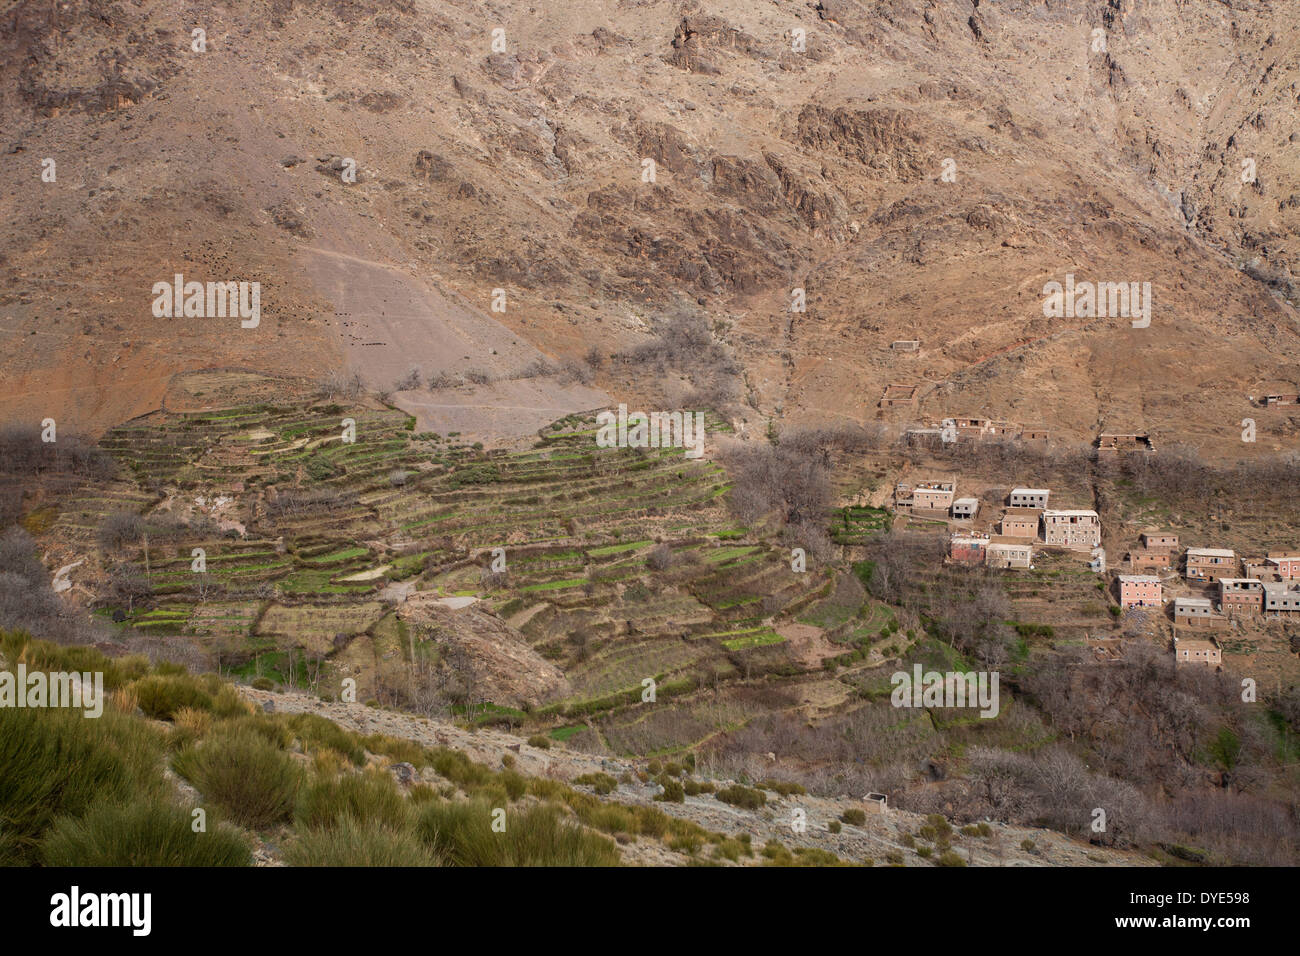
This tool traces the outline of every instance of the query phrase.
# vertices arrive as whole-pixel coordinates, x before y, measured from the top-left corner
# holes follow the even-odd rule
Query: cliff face
[[[0,15],[0,104],[4,117],[1,414],[96,430],[156,406],[176,370],[231,365],[315,377],[344,366],[383,389],[411,363],[426,372],[517,381],[537,358],[607,354],[638,344],[661,315],[701,312],[744,365],[752,423],[871,418],[887,381],[922,384],[921,412],[1046,421],[1062,437],[1084,439],[1119,421],[1214,450],[1240,452],[1240,423],[1262,386],[1295,382],[1300,216],[1300,32],[1277,5],[1243,0],[970,3],[947,0],[783,4],[639,2],[602,9],[573,0],[537,6],[407,2],[197,4],[181,23],[167,3],[9,4]],[[189,281],[261,281],[263,314],[256,329],[216,317],[154,318],[151,287],[180,273]],[[1070,274],[1081,282],[1152,283],[1151,325],[1136,329],[1126,316],[1043,316],[1043,286]],[[543,378],[529,403],[563,413],[601,398]],[[611,364],[597,382],[605,392],[655,402],[654,386]],[[1288,447],[1297,424],[1281,416],[1262,427],[1259,449]],[[499,386],[461,405],[507,405],[518,388]],[[904,358],[887,349],[893,339],[920,339],[921,350]],[[806,289],[807,312],[790,312],[792,289]],[[374,294],[346,295],[332,273]]]

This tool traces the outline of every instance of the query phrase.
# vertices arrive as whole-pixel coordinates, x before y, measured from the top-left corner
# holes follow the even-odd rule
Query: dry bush
[[[107,628],[78,607],[63,600],[51,590],[51,575],[38,556],[35,541],[25,529],[15,526],[0,534],[0,629],[25,631],[35,636],[61,644],[99,642],[107,639]]]
[[[419,389],[422,383],[422,376],[420,370],[417,366],[412,365],[405,374],[394,382],[393,390],[398,392]]]
[[[673,551],[668,543],[664,542],[656,545],[651,551],[646,560],[646,564],[650,569],[658,572],[666,570],[673,565]]]
[[[276,518],[280,517],[323,512],[330,513],[351,508],[357,504],[358,498],[357,492],[325,488],[303,490],[293,489],[280,490],[266,501],[266,512],[269,517]]]
[[[531,361],[518,372],[516,378],[528,379],[548,376],[554,374],[556,370],[554,364],[544,357],[539,356]]]
[[[358,373],[348,374],[341,369],[334,369],[317,381],[314,389],[315,397],[328,401],[332,401],[336,399],[355,400],[365,392],[365,384]]]
[[[0,428],[0,474],[25,477],[46,476],[75,476],[101,480],[111,477],[114,471],[112,459],[93,442],[74,433],[58,433],[56,441],[47,443],[42,440],[42,430],[38,425],[10,424]]]

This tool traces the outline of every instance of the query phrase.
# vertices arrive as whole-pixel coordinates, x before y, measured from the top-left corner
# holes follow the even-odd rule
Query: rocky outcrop
[[[559,669],[532,650],[515,630],[498,618],[473,606],[455,607],[430,592],[417,592],[399,607],[398,616],[414,632],[417,640],[434,642],[438,647],[439,666],[456,672],[448,676],[453,680],[473,685],[474,692],[483,699],[505,706],[537,706],[569,693],[568,682]]]

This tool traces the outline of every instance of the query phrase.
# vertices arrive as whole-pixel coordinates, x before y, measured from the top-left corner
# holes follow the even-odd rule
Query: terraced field
[[[410,416],[377,403],[341,404],[307,399],[272,401],[263,393],[256,404],[203,411],[157,412],[111,430],[101,442],[120,464],[119,480],[82,491],[58,516],[54,530],[68,551],[89,550],[109,517],[125,511],[142,519],[125,541],[105,549],[104,571],[144,581],[146,593],[127,605],[104,590],[99,611],[138,633],[196,639],[239,673],[285,675],[295,653],[349,660],[348,645],[365,640],[364,657],[409,657],[404,640],[392,640],[389,607],[412,590],[475,597],[567,676],[567,696],[550,704],[537,718],[570,727],[577,715],[620,726],[622,708],[639,700],[646,678],[656,681],[659,695],[689,694],[743,676],[795,673],[776,623],[791,619],[825,595],[830,579],[826,570],[791,571],[788,550],[735,526],[723,505],[729,482],[720,464],[685,458],[680,448],[603,449],[596,446],[594,415],[574,415],[551,424],[528,447],[488,450],[451,436],[415,432]],[[710,734],[735,723],[732,707],[704,707]],[[875,514],[851,515],[852,523],[874,524]],[[721,433],[729,427],[710,414],[708,428]]]

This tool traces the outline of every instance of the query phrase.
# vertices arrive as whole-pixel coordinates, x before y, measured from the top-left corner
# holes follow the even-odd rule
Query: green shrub
[[[465,789],[483,785],[492,779],[493,773],[485,767],[472,761],[462,752],[451,750],[438,750],[432,754],[432,766],[439,775]]]
[[[115,660],[107,657],[95,648],[82,645],[67,646],[34,639],[24,631],[0,632],[0,654],[14,667],[21,659],[29,671],[53,671],[102,673],[105,689],[115,689],[127,681],[148,671],[147,659],[136,656]]]
[[[487,801],[475,800],[458,803],[436,803],[426,806],[420,814],[417,831],[426,844],[454,865],[467,866],[614,866],[620,861],[619,853],[614,843],[607,838],[590,832],[561,816],[558,807],[537,804],[522,811],[505,811],[505,830],[497,833],[492,828],[495,808]]]
[[[866,812],[860,808],[849,808],[842,812],[840,819],[845,823],[856,826],[863,826],[866,821]]]
[[[514,770],[507,770],[497,775],[497,781],[503,786],[508,797],[511,802],[518,800],[528,792],[528,779]]]
[[[714,848],[713,854],[716,858],[729,860],[737,863],[742,856],[753,857],[753,851],[749,842],[733,838],[726,838],[717,843]]]
[[[802,785],[791,781],[771,780],[762,781],[760,785],[763,789],[777,793],[784,797],[792,794],[799,795],[803,795],[807,793],[806,788]]]
[[[274,689],[275,683],[269,678],[264,676],[260,676],[251,681],[251,686],[255,689],[263,691],[270,691]]]
[[[550,738],[543,734],[535,734],[527,739],[528,745],[539,749],[550,749],[552,742]]]
[[[936,866],[953,867],[963,867],[967,866],[967,861],[955,851],[949,850],[944,852],[936,859]]]
[[[162,771],[163,735],[147,724],[107,708],[99,719],[86,719],[80,711],[57,708],[39,710],[0,707],[0,865],[29,865],[37,861],[37,845],[57,816],[79,816],[100,801],[123,805],[138,797],[161,794],[165,786]]]
[[[327,719],[315,714],[301,713],[288,716],[285,722],[302,743],[304,750],[313,751],[327,748],[341,753],[355,765],[360,766],[365,763],[365,749],[359,737]]]
[[[233,685],[223,682],[215,675],[198,676],[182,673],[178,674],[154,674],[139,679],[132,686],[136,694],[138,705],[147,716],[157,719],[171,721],[178,709],[186,708],[208,711],[218,716],[229,717],[250,714],[250,707],[241,697]]]
[[[746,809],[758,809],[766,804],[766,796],[762,791],[749,788],[739,784],[735,784],[719,790],[715,794],[715,798],[726,803]]]
[[[285,848],[284,859],[290,866],[344,867],[417,867],[442,865],[442,861],[406,829],[395,829],[376,823],[362,823],[345,816],[329,829],[309,829],[302,832]]]
[[[303,774],[290,756],[250,728],[240,727],[228,732],[214,732],[203,740],[180,751],[173,759],[174,769],[198,788],[205,798],[212,801],[241,826],[257,829],[288,819],[292,814]]]
[[[323,829],[336,825],[344,818],[350,817],[366,825],[376,824],[399,830],[409,823],[408,805],[391,777],[370,772],[347,773],[336,779],[317,781],[302,791],[294,818],[299,827]]]
[[[54,826],[40,848],[45,865],[68,867],[183,866],[249,866],[252,861],[250,847],[242,834],[225,825],[214,826],[206,832],[193,832],[191,811],[168,802],[139,800],[123,806],[100,802],[80,818],[63,817]]]
[[[170,721],[178,709],[187,708],[211,712],[213,697],[191,676],[169,676],[151,675],[141,679],[134,684],[138,705],[145,714],[151,718]]]
[[[657,801],[683,803],[685,799],[685,790],[682,783],[676,779],[669,777],[665,777],[663,781],[664,792],[653,797]]]
[[[573,780],[575,784],[593,787],[596,793],[602,795],[607,795],[617,789],[617,781],[611,776],[602,772],[581,775]]]
[[[832,833],[838,834],[842,832],[842,823],[838,820],[833,820],[828,823],[828,830]]]

